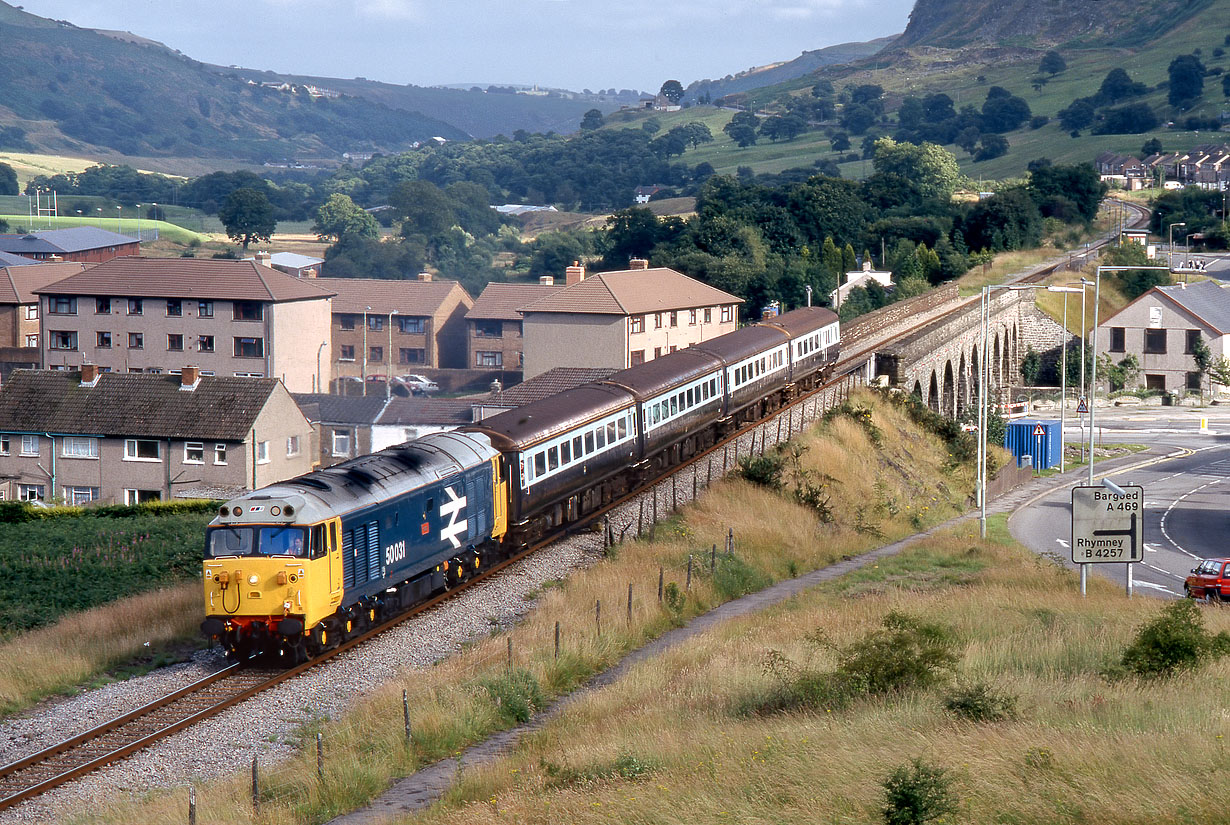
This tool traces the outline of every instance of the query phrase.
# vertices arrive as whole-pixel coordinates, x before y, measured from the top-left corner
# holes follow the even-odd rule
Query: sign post
[[[1142,562],[1144,558],[1144,487],[1137,485],[1125,485],[1115,491],[1103,486],[1075,486],[1071,493],[1072,514],[1071,550],[1072,561],[1078,564],[1123,563],[1127,565],[1127,596],[1132,596],[1132,564]]]
[[[1034,426],[1033,432],[1035,447],[1033,457],[1033,462],[1036,476],[1041,474],[1041,464],[1044,454],[1043,439],[1045,435],[1045,429],[1040,422]]]

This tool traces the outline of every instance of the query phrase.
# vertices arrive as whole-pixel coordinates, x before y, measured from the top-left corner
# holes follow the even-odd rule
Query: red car
[[[1197,567],[1192,569],[1191,574],[1185,580],[1184,589],[1187,596],[1193,598],[1202,598],[1208,601],[1230,600],[1230,558],[1211,558],[1205,560]]]

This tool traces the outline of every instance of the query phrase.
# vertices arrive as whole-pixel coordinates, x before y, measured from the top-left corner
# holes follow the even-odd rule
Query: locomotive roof
[[[712,354],[689,347],[615,373],[606,378],[607,382],[628,388],[642,401],[658,393],[688,382],[708,373],[720,370],[723,363]]]
[[[463,428],[462,432],[488,433],[494,446],[502,450],[521,450],[538,442],[629,406],[635,400],[626,390],[606,383],[584,385],[485,419],[479,423]]]
[[[295,521],[314,521],[370,505],[429,484],[490,460],[497,454],[484,435],[448,432],[433,434],[260,489],[234,500],[243,503],[268,499],[289,500],[298,505]],[[232,523],[252,520],[242,516],[216,518],[214,523]]]
[[[696,344],[691,348],[717,356],[728,366],[743,359],[787,342],[789,338],[785,331],[777,327],[761,324],[757,324]]]

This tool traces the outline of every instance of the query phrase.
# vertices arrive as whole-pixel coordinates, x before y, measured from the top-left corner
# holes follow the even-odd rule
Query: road
[[[1142,408],[1129,411],[1098,410],[1098,424],[1105,442],[1149,444],[1150,450],[1128,463],[1130,467],[1109,473],[1116,484],[1138,484],[1145,488],[1145,562],[1135,565],[1133,576],[1139,592],[1149,591],[1164,597],[1183,596],[1183,580],[1199,558],[1230,554],[1230,516],[1225,505],[1230,483],[1230,413],[1217,408],[1198,409]],[[1017,511],[1008,522],[1012,535],[1035,552],[1056,554],[1070,561],[1071,486],[1086,483],[1084,472],[1056,483],[1055,488]],[[1090,565],[1092,572],[1123,583],[1126,570],[1121,564]],[[1065,440],[1070,443],[1079,440],[1079,429],[1069,428]],[[1209,417],[1209,433],[1200,433],[1200,418]]]

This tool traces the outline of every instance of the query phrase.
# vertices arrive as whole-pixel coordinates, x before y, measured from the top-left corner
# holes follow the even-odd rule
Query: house
[[[372,449],[378,450],[433,433],[450,431],[475,422],[471,401],[463,399],[434,399],[418,397],[405,398],[393,397],[381,412],[372,429]]]
[[[80,263],[47,263],[34,265],[6,266],[0,269],[0,347],[24,347],[33,349],[33,362],[37,365],[39,361],[39,298],[34,291],[50,284],[83,271],[86,267]]]
[[[1133,156],[1112,152],[1103,152],[1096,157],[1094,164],[1100,176],[1100,180],[1115,186],[1131,190],[1141,189],[1152,180],[1147,164]]]
[[[466,314],[467,334],[467,366],[474,368],[497,369],[520,371],[523,363],[523,318],[518,309],[563,288],[563,285],[555,285],[552,278],[546,276],[537,283],[489,283]]]
[[[180,376],[104,373],[94,364],[77,371],[20,370],[0,388],[0,495],[6,498],[85,504],[93,501],[128,504],[181,497],[225,498],[304,473],[312,468],[311,427],[279,380],[203,377],[195,367],[184,367]]]
[[[480,421],[486,418],[551,396],[590,382],[603,380],[617,370],[608,367],[600,368],[558,367],[506,389],[502,388],[496,389],[480,399],[470,401],[473,421]]]
[[[845,282],[829,294],[830,305],[838,309],[845,301],[851,291],[856,288],[865,288],[872,282],[878,283],[886,289],[892,287],[892,272],[886,271],[876,271],[872,269],[871,260],[865,260],[860,271],[845,272]]]
[[[251,260],[295,277],[315,278],[322,274],[324,259],[311,256],[288,252],[279,252],[273,253],[259,252],[254,256],[242,260]]]
[[[567,268],[565,287],[520,308],[523,318],[523,375],[527,380],[557,366],[626,368],[735,330],[739,305],[744,300],[667,268],[649,268],[647,261],[634,259],[629,270],[599,273],[587,278],[584,267],[577,263]]]
[[[1135,356],[1140,364],[1141,382],[1145,388],[1171,392],[1200,389],[1200,377],[1195,364],[1195,349],[1199,340],[1206,344],[1214,361],[1228,354],[1227,335],[1230,331],[1230,292],[1213,281],[1153,288],[1098,325],[1099,345],[1116,364],[1129,354]]]
[[[173,373],[192,363],[205,376],[280,378],[290,391],[309,391],[328,378],[320,359],[330,346],[331,291],[316,280],[296,278],[249,261],[203,259],[120,257],[98,265],[33,291],[40,296],[42,366],[54,369],[77,368],[86,363],[98,364],[104,371],[124,372]]]
[[[332,322],[332,374],[335,379],[382,379],[424,368],[463,368],[466,364],[466,314],[474,303],[468,293],[455,281],[433,280],[429,273],[421,273],[418,280],[359,279],[355,278],[318,278],[310,282],[334,292]]]
[[[634,199],[637,204],[645,204],[649,203],[653,196],[664,188],[658,185],[652,185],[650,186],[638,186],[634,191]]]
[[[347,459],[372,452],[372,427],[388,402],[383,395],[363,396],[346,396],[318,393],[294,393],[293,398],[313,428],[316,460],[319,466],[331,466]]]
[[[40,230],[22,234],[0,234],[0,252],[18,255],[34,260],[55,260],[100,263],[116,257],[140,254],[140,242],[136,238],[90,226],[80,226],[62,229]]]

